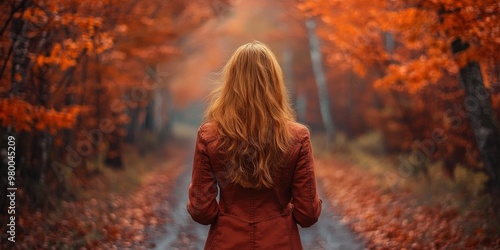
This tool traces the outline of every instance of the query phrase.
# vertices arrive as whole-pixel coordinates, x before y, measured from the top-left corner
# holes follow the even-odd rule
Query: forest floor
[[[132,152],[134,148],[126,149],[129,153],[126,159],[127,165],[134,166],[140,170],[124,170],[120,171],[103,169],[85,185],[75,184],[79,186],[94,187],[93,189],[82,190],[73,201],[62,201],[59,207],[49,211],[29,211],[30,216],[20,216],[18,240],[14,246],[4,240],[0,248],[5,249],[162,249],[202,249],[208,232],[208,227],[195,223],[186,212],[187,192],[191,174],[192,151],[177,145],[170,145],[166,149],[144,158]],[[323,211],[318,223],[308,229],[300,229],[302,239],[305,249],[317,250],[328,249],[363,249],[363,244],[341,220],[340,215],[334,212],[328,200],[324,200]],[[321,196],[326,197],[320,185],[319,189]],[[28,214],[27,210],[22,214]]]
[[[165,149],[145,157],[132,154],[126,157],[131,164],[137,165],[139,170],[103,173],[88,184],[96,187],[81,193],[78,200],[62,202],[60,207],[51,211],[37,211],[19,218],[19,240],[13,249],[119,249],[123,248],[140,249],[202,249],[209,227],[196,224],[186,212],[187,190],[190,179],[192,151],[175,145],[170,145]],[[323,212],[317,224],[300,232],[305,249],[416,249],[499,249],[500,245],[498,230],[498,213],[495,207],[484,208],[484,204],[475,209],[470,205],[462,207],[456,205],[456,196],[438,196],[431,202],[407,186],[387,185],[388,176],[381,177],[367,165],[377,165],[375,160],[361,161],[362,155],[338,151],[330,154],[319,153],[316,159],[318,189],[323,200]],[[468,200],[472,204],[484,202],[479,196]],[[4,249],[12,249],[12,245],[6,245],[5,240],[0,246]]]
[[[468,183],[461,183],[458,175],[454,180],[441,177],[428,181],[420,175],[402,179],[395,170],[394,157],[370,153],[362,149],[356,142],[338,147],[327,154],[321,153],[316,162],[317,177],[322,183],[327,196],[325,197],[342,217],[341,221],[359,235],[368,249],[500,249],[500,202],[490,194],[483,192],[474,193],[474,175],[466,175]],[[434,176],[438,175],[435,171]]]
[[[172,191],[172,199],[165,204],[172,206],[169,210],[172,212],[171,218],[174,219],[165,225],[166,234],[154,240],[156,247],[154,248],[160,250],[173,249],[192,250],[203,249],[208,232],[209,227],[198,224],[192,220],[186,210],[187,198],[187,192],[191,176],[191,169],[192,159],[189,158],[186,162],[184,172],[177,181],[177,183]],[[341,217],[333,211],[329,202],[326,199],[323,204],[323,211],[317,223],[309,228],[299,228],[302,242],[305,249],[314,250],[334,250],[347,249],[352,250],[363,249],[363,245],[359,239],[353,234],[349,228],[341,223]],[[324,198],[323,191],[320,185],[319,190],[320,194]]]
[[[167,146],[145,156],[138,155],[136,147],[128,146],[124,158],[126,168],[122,170],[114,170],[103,167],[84,184],[73,181],[71,185],[77,197],[70,201],[62,201],[59,206],[49,210],[22,210],[19,218],[16,235],[16,243],[12,244],[2,238],[0,249],[143,249],[151,248],[155,245],[148,245],[149,239],[164,235],[163,226],[171,221],[169,200],[171,195],[170,191],[182,170],[182,163],[187,158],[186,151],[172,145]]]

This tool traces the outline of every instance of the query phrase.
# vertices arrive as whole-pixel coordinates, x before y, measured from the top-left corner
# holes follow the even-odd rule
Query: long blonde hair
[[[222,137],[220,147],[224,152],[227,160],[227,171],[229,179],[233,182],[247,188],[271,187],[273,183],[273,174],[285,157],[290,148],[291,138],[287,123],[295,120],[284,82],[281,69],[272,51],[263,43],[255,41],[241,46],[234,52],[222,71],[223,84],[213,92],[213,99],[205,114],[206,120],[215,122]]]

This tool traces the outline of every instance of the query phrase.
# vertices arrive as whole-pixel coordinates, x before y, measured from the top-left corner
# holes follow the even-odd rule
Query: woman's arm
[[[294,177],[292,185],[292,193],[293,197],[292,202],[294,206],[293,215],[297,223],[302,227],[309,227],[316,223],[321,212],[321,206],[322,202],[316,190],[316,183],[314,169],[314,162],[311,143],[310,140],[310,134],[307,128],[305,128],[302,144],[299,154],[300,154],[295,168]]]
[[[218,189],[215,177],[213,173],[207,153],[206,147],[206,143],[203,139],[202,127],[199,128],[196,143],[193,164],[192,180],[188,191],[189,199],[187,209],[192,218],[197,222],[205,225],[212,224],[216,219],[219,212],[219,208],[216,199],[218,193]]]

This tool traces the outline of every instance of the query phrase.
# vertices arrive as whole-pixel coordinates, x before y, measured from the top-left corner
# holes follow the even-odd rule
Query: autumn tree
[[[471,148],[465,142],[469,141],[468,133],[458,132],[462,125],[461,119],[468,119],[477,150],[492,184],[499,184],[500,136],[490,97],[498,92],[492,82],[484,81],[492,72],[487,72],[480,67],[492,68],[498,65],[499,33],[497,26],[500,8],[495,1],[401,1],[397,2],[373,1],[368,4],[364,1],[325,1],[302,1],[298,6],[307,17],[318,17],[323,23],[318,33],[327,44],[326,53],[331,64],[353,71],[369,80],[377,88],[378,95],[382,97],[385,108],[396,109],[399,119],[408,125],[409,139],[415,142],[425,138],[432,138],[433,128],[438,128],[441,135],[450,140],[430,148],[427,156],[445,158],[453,152],[460,152],[453,148]],[[420,123],[422,117],[415,114],[429,116],[431,123]],[[457,154],[457,159],[465,159],[466,154]],[[437,106],[431,107],[426,105],[429,100]],[[461,88],[455,89],[458,78]],[[473,165],[480,165],[473,161],[467,161]],[[414,112],[417,108],[426,112]],[[405,149],[409,150],[417,146],[413,145]],[[456,115],[459,110],[463,115]],[[419,131],[427,131],[419,135]],[[382,108],[379,113],[384,113]]]
[[[81,69],[77,64],[82,58],[100,53],[112,47],[112,41],[108,34],[96,32],[102,24],[102,18],[92,14],[88,7],[91,2],[79,1],[69,1],[62,3],[55,1],[50,2],[28,1],[3,1],[1,10],[9,14],[4,15],[2,34],[2,59],[3,63],[1,79],[2,85],[0,105],[3,135],[15,135],[18,141],[17,156],[18,171],[27,193],[33,194],[35,203],[41,202],[46,185],[53,185],[52,179],[46,175],[52,171],[49,167],[52,152],[49,151],[63,131],[75,127],[77,117],[87,108],[74,101],[71,94],[80,81],[74,77]],[[76,9],[81,9],[81,15],[73,15]]]
[[[135,109],[144,110],[151,102],[155,90],[167,88],[156,70],[158,62],[168,61],[179,54],[178,43],[207,19],[224,13],[230,2],[222,0],[204,1],[121,1],[111,0],[101,1],[71,0],[65,1],[12,0],[0,2],[0,129],[2,148],[8,135],[15,135],[17,143],[16,160],[19,182],[25,190],[26,198],[38,205],[43,204],[49,190],[64,194],[64,183],[72,172],[85,173],[85,159],[103,153],[109,165],[121,166],[121,144],[127,131],[126,126],[131,120],[127,114],[133,114]],[[144,119],[134,119],[134,121],[144,125]],[[5,188],[6,183],[4,178],[0,183]]]
[[[334,123],[330,109],[330,103],[328,97],[328,92],[327,90],[325,72],[324,74],[323,60],[321,54],[321,49],[319,40],[316,34],[316,20],[310,19],[306,21],[306,26],[308,31],[308,35],[310,47],[310,51],[313,70],[318,91],[319,102],[321,115],[323,122],[327,135],[327,149],[330,142],[332,141],[335,134],[335,127]]]

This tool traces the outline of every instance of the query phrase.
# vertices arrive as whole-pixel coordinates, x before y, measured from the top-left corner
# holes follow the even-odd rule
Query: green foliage
[[[414,193],[423,195],[425,200],[432,202],[439,202],[443,197],[451,195],[456,205],[463,207],[471,198],[480,198],[483,194],[488,177],[485,173],[477,171],[466,165],[462,164],[457,164],[452,177],[445,174],[443,161],[432,161],[428,159],[420,166],[413,166],[412,173],[408,176],[404,176],[397,170],[401,163],[401,158],[409,159],[407,154],[393,155],[384,154],[383,139],[381,133],[377,132],[370,132],[350,141],[342,139],[337,139],[332,152],[330,152],[331,157],[344,159],[353,162],[360,168],[376,176],[381,186],[388,189],[399,188],[412,191]],[[320,146],[322,136],[313,137],[313,143]],[[328,154],[326,152],[321,155]]]
[[[141,155],[145,155],[148,152],[152,151],[159,146],[160,146],[161,142],[160,141],[159,136],[156,132],[150,131],[145,131],[141,133],[141,137],[137,138],[137,144]]]
[[[485,173],[472,171],[471,169],[461,164],[457,164],[459,165],[455,169],[454,174],[455,182],[458,188],[463,189],[466,193],[470,193],[474,196],[478,195],[484,189],[485,185],[489,178]]]
[[[354,142],[352,143],[354,147],[358,150],[362,150],[362,151],[371,153],[375,155],[383,155],[385,150],[384,149],[384,144],[383,139],[384,139],[381,133],[375,132],[370,132],[372,133],[367,133],[360,136],[356,138]]]

